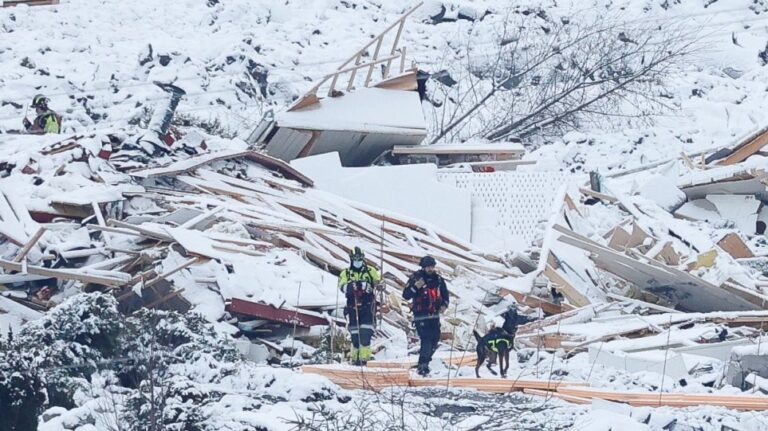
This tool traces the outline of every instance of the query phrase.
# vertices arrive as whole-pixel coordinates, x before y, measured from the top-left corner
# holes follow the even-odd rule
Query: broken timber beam
[[[321,314],[292,307],[288,308],[278,308],[272,305],[244,300],[237,298],[233,298],[226,306],[226,310],[231,313],[249,316],[286,324],[295,324],[298,326],[308,328],[312,326],[326,326],[331,321],[340,326],[346,326],[345,320]]]
[[[36,266],[26,265],[26,273],[60,279],[82,281],[80,282],[99,284],[109,286],[121,286],[130,281],[130,274],[112,272],[117,275],[126,276],[123,278],[115,278],[94,274],[85,273],[80,271],[68,269],[53,269]],[[20,263],[0,259],[0,268],[10,271],[23,272],[23,265]]]
[[[31,250],[41,237],[44,233],[46,229],[44,227],[40,227],[30,240],[26,243],[19,253],[13,260],[13,262],[21,262]]]
[[[747,140],[736,146],[733,150],[733,152],[723,159],[717,162],[718,165],[731,165],[739,163],[745,160],[752,155],[756,153],[768,143],[768,128],[763,128],[758,132]]]

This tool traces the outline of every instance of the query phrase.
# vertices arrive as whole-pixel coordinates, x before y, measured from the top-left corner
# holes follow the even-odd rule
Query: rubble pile
[[[6,162],[4,183],[17,185],[3,189],[4,207],[0,229],[5,246],[2,260],[4,296],[43,312],[60,296],[67,296],[74,290],[111,292],[119,300],[121,311],[129,313],[141,307],[187,311],[193,308],[218,308],[209,318],[240,324],[241,330],[275,342],[291,331],[293,337],[317,340],[317,334],[308,330],[319,323],[343,324],[334,276],[348,265],[348,253],[356,244],[364,250],[371,264],[384,268],[382,336],[393,335],[386,328],[409,329],[409,311],[401,301],[400,291],[424,254],[438,258],[438,269],[450,279],[457,277],[485,280],[484,285],[494,286],[494,281],[522,276],[523,271],[500,256],[486,255],[476,248],[428,224],[395,216],[312,189],[312,181],[281,160],[245,149],[206,152],[198,145],[195,149],[203,154],[189,156],[189,137],[179,141],[161,157],[148,151],[141,156],[125,157],[138,151],[135,137],[94,134],[45,144],[47,138],[17,137],[6,149],[25,148],[14,160]],[[307,282],[302,292],[297,285],[267,286],[272,280],[257,277],[252,262],[293,271],[285,257],[275,256],[275,250],[288,250],[327,277]],[[476,324],[477,313],[490,314],[480,302],[457,302],[444,333],[449,337],[459,325],[464,335]],[[79,189],[69,192],[57,191],[58,184],[79,183]],[[484,296],[495,297],[498,286]],[[137,166],[145,158],[153,164]]]

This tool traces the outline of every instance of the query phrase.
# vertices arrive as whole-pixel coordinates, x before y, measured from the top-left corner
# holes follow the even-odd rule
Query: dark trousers
[[[440,337],[440,324],[439,317],[432,318],[423,320],[419,320],[415,322],[417,333],[420,339],[420,348],[418,364],[421,365],[427,365],[431,360],[434,353],[437,348]]]
[[[357,307],[348,307],[348,329],[350,333],[353,347],[358,348],[361,346],[370,346],[371,340],[374,330],[374,314],[372,305]]]

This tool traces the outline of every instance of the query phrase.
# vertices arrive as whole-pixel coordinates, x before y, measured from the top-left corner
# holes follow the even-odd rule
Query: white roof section
[[[298,129],[344,131],[412,135],[426,135],[426,124],[418,93],[414,91],[372,88],[361,88],[342,96],[322,98],[318,103],[299,110],[283,112],[276,115],[277,126]]]
[[[524,153],[525,149],[523,145],[519,143],[492,143],[484,144],[474,143],[470,144],[458,143],[453,144],[431,145],[404,146],[402,145],[395,146],[392,152],[396,155],[401,154],[497,154]]]

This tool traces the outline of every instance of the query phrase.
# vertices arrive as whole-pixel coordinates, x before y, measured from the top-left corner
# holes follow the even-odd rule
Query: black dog
[[[476,375],[479,379],[479,369],[487,357],[488,361],[487,367],[494,375],[498,374],[491,368],[498,356],[499,367],[502,377],[506,377],[506,373],[509,366],[509,359],[510,351],[514,349],[514,341],[518,326],[534,320],[524,315],[519,315],[515,306],[510,306],[501,316],[505,319],[501,328],[494,328],[482,338],[475,330],[473,332],[477,340],[477,356]],[[506,365],[502,365],[505,361]]]
[[[492,365],[498,360],[499,368],[502,378],[506,378],[507,371],[509,367],[509,357],[514,345],[514,336],[508,333],[503,328],[493,328],[489,333],[482,337],[475,331],[473,332],[477,340],[476,353],[477,351],[476,377],[480,379],[479,372],[480,368],[487,358],[488,360],[487,367],[494,376],[498,374],[492,369]]]

